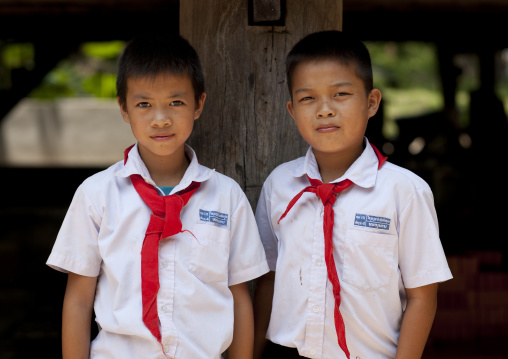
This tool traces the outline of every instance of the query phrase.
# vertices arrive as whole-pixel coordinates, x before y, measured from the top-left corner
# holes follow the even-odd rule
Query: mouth
[[[321,124],[316,130],[321,133],[325,133],[332,132],[336,131],[340,129],[340,126],[338,126],[331,124]]]
[[[150,138],[157,142],[162,142],[170,140],[174,135],[172,134],[158,134],[150,136]]]

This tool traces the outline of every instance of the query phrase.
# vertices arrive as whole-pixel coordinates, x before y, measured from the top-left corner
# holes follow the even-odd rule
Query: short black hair
[[[156,36],[152,34],[142,34],[130,41],[125,48],[122,53],[119,60],[116,86],[117,90],[117,96],[122,107],[126,105],[127,85],[128,78],[155,77],[160,74],[187,75],[190,77],[192,84],[196,101],[197,104],[201,96],[205,91],[204,78],[199,58],[194,48],[190,45],[188,41],[178,35]]]
[[[373,78],[371,60],[369,52],[365,45],[360,41],[341,31],[330,30],[312,33],[306,36],[296,43],[286,57],[286,69],[287,83],[291,98],[292,96],[292,80],[296,67],[303,62],[321,60],[331,60],[347,66],[354,66],[357,76],[363,81],[367,95],[373,88]]]

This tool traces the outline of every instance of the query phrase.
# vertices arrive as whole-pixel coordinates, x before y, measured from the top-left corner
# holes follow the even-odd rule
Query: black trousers
[[[268,342],[262,356],[262,359],[289,359],[306,358],[299,355],[297,348],[291,348],[279,345],[269,341]]]

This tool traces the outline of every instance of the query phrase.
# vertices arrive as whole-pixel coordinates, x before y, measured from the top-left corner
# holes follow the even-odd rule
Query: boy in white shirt
[[[270,175],[264,183],[256,211],[256,219],[271,271],[258,280],[255,298],[255,358],[362,358],[420,358],[435,316],[437,284],[452,277],[441,245],[432,194],[428,185],[414,173],[390,163],[364,136],[369,118],[375,115],[381,100],[381,92],[373,87],[370,54],[362,43],[339,31],[326,31],[308,35],[293,47],[286,59],[287,80],[291,99],[286,105],[301,135],[310,146],[306,156],[280,165]]]
[[[85,180],[77,190],[61,228],[47,264],[55,269],[69,273],[63,308],[62,342],[64,358],[219,358],[226,349],[230,358],[247,358],[252,355],[253,339],[253,312],[247,282],[267,272],[268,268],[252,210],[241,188],[231,179],[199,164],[194,151],[185,143],[202,111],[206,97],[203,76],[198,56],[189,43],[180,37],[161,37],[152,35],[138,37],[129,43],[120,58],[117,81],[118,101],[124,121],[129,123],[137,143],[127,149],[123,160]],[[99,329],[97,337],[90,343],[90,327],[93,310]]]

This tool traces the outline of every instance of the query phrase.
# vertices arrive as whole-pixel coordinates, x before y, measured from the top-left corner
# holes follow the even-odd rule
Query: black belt
[[[262,356],[262,359],[292,359],[305,358],[307,357],[300,356],[297,349],[283,346],[269,341],[268,342]]]

